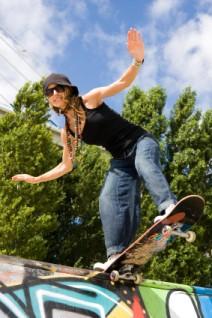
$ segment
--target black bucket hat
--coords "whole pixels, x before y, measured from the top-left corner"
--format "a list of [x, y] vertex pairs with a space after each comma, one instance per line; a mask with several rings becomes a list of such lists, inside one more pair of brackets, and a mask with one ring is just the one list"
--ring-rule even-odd
[[46, 77], [43, 84], [44, 93], [46, 96], [46, 91], [48, 87], [49, 84], [57, 84], [72, 87], [74, 94], [74, 95], [78, 96], [79, 92], [77, 86], [72, 85], [72, 84], [68, 77], [63, 74], [55, 73], [53, 73]]

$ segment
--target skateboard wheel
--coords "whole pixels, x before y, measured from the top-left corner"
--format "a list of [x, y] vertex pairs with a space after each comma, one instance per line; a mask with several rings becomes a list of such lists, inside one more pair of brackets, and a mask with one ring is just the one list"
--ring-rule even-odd
[[118, 281], [120, 276], [118, 271], [114, 270], [110, 273], [110, 279], [113, 281]]
[[192, 231], [188, 231], [187, 234], [186, 241], [190, 243], [194, 242], [196, 239], [196, 233]]
[[135, 281], [134, 279], [135, 284], [140, 284], [142, 282], [142, 278], [141, 275], [137, 274], [135, 274]]
[[162, 232], [163, 235], [170, 235], [170, 234], [172, 231], [172, 227], [168, 225], [167, 225], [163, 227]]

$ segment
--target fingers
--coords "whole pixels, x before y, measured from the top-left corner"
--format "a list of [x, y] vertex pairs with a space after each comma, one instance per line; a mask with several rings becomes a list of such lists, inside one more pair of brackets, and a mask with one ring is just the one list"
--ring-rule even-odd
[[140, 39], [140, 35], [139, 30], [138, 32], [136, 28], [133, 28], [131, 27], [128, 32], [128, 41], [136, 41]]
[[21, 175], [16, 175], [11, 178], [13, 182], [14, 181], [21, 181], [22, 180]]
[[36, 178], [30, 175], [26, 174], [18, 174], [16, 175], [15, 175], [11, 178], [13, 182], [14, 181], [19, 181], [17, 182], [21, 181], [29, 183], [36, 183]]
[[13, 182], [14, 181], [26, 181], [27, 182], [30, 178], [30, 176], [25, 174], [19, 174], [15, 175], [11, 178]]

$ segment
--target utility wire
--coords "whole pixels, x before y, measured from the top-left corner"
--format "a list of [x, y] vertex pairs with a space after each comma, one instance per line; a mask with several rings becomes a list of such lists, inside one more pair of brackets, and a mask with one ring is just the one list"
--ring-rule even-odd
[[4, 80], [5, 81], [12, 87], [13, 87], [13, 88], [16, 92], [20, 89], [18, 88], [13, 84], [12, 85], [12, 81], [11, 83], [0, 71], [0, 78], [1, 76]]
[[23, 78], [28, 81], [31, 80], [29, 79], [24, 75], [26, 74], [24, 74], [17, 68], [11, 63], [10, 62], [7, 58], [0, 53], [0, 56], [12, 67], [19, 73], [22, 77]]
[[18, 50], [13, 47], [13, 46], [8, 43], [8, 41], [7, 41], [1, 36], [0, 35], [0, 39], [11, 49], [27, 64], [33, 71], [34, 72], [40, 77], [41, 77], [41, 74], [40, 74], [28, 63], [23, 56], [23, 55], [20, 54]]
[[[10, 107], [11, 105], [11, 103], [4, 95], [0, 94], [0, 98], [1, 96], [8, 104], [9, 102]], [[8, 105], [7, 104], [7, 106], [8, 106]]]
[[[7, 30], [1, 26], [0, 25], [0, 30], [2, 30], [7, 36], [8, 34], [8, 37], [12, 39], [14, 43], [16, 43], [18, 48], [16, 49], [21, 53], [19, 54], [23, 54], [24, 51], [28, 52], [25, 48], [21, 47], [19, 43], [15, 37]], [[36, 57], [34, 53], [30, 52], [33, 57], [34, 55], [33, 59], [35, 57], [36, 60]], [[20, 46], [20, 50], [19, 48]]]
[[[25, 60], [23, 56], [23, 52], [27, 52], [28, 54], [28, 52], [25, 48], [21, 47], [19, 43], [13, 35], [11, 35], [11, 33], [7, 30], [1, 26], [0, 25], [0, 30], [2, 30], [7, 36], [8, 34], [8, 37], [12, 39], [15, 44], [16, 42], [16, 49], [18, 53], [19, 51], [19, 56], [31, 67], [41, 78], [41, 74], [37, 73], [34, 68], [32, 68], [32, 66]], [[36, 55], [31, 52], [29, 52], [31, 56], [32, 54], [33, 60], [35, 60], [39, 65], [39, 60], [38, 62]], [[21, 50], [19, 48], [20, 46]]]
[[[16, 43], [15, 49], [8, 41], [6, 41], [0, 34], [0, 40], [1, 40], [11, 49], [19, 56], [19, 58], [23, 60], [25, 64], [29, 66], [40, 78], [41, 76], [42, 75], [38, 73], [26, 60], [23, 56], [23, 52], [25, 51], [28, 52], [25, 49], [21, 48], [21, 51], [19, 48], [20, 46], [17, 40], [6, 30], [1, 26], [0, 25], [0, 30], [2, 30], [4, 34], [13, 40], [15, 46]], [[24, 73], [20, 71], [17, 67], [8, 60], [5, 56], [0, 53], [0, 55], [12, 68], [16, 70], [21, 77], [28, 81], [29, 79]], [[16, 92], [20, 89], [13, 84], [1, 73], [0, 72], [0, 75]], [[12, 104], [10, 102], [4, 95], [0, 94], [0, 95], [4, 101], [5, 100], [9, 105], [5, 104], [8, 106]]]

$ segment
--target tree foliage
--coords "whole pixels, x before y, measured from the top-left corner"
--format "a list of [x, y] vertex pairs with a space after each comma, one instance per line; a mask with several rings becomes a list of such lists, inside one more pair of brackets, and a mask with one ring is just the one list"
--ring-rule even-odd
[[[181, 239], [177, 239], [173, 244], [162, 253], [154, 257], [151, 262], [147, 264], [144, 271], [146, 276], [150, 278], [173, 281], [180, 283], [210, 285], [212, 284], [212, 264], [211, 260], [212, 242], [211, 227], [212, 229], [212, 201], [211, 178], [212, 138], [212, 112], [211, 110], [203, 114], [199, 111], [195, 109], [196, 93], [189, 88], [186, 88], [179, 97], [174, 106], [169, 120], [164, 118], [163, 111], [165, 104], [165, 97], [163, 89], [156, 87], [145, 93], [136, 88], [132, 89], [126, 98], [125, 108], [123, 112], [126, 117], [142, 125], [158, 138], [161, 143], [162, 151], [162, 161], [165, 175], [170, 183], [171, 189], [179, 199], [190, 194], [198, 194], [203, 196], [206, 202], [204, 214], [199, 223], [194, 228], [197, 234], [197, 239], [193, 245], [186, 243]], [[144, 191], [142, 202], [142, 213], [143, 217], [140, 232], [149, 226], [152, 222], [155, 213], [158, 213], [148, 194]], [[159, 119], [160, 121], [160, 131], [157, 125], [152, 125]], [[147, 102], [149, 95], [153, 101], [149, 106]]]
[[146, 93], [141, 90], [137, 87], [135, 87], [129, 91], [129, 92], [126, 96], [124, 104], [123, 115], [126, 118], [130, 121], [145, 128], [147, 130], [153, 133], [155, 137], [159, 139], [163, 135], [166, 130], [167, 125], [167, 121], [163, 113], [163, 110], [166, 99], [166, 95], [164, 90], [158, 86], [151, 89]]
[[0, 254], [16, 255], [34, 259], [44, 259], [48, 251], [48, 243], [46, 235], [56, 229], [58, 226], [57, 216], [55, 211], [62, 198], [58, 193], [62, 193], [62, 189], [59, 183], [55, 182], [32, 185], [24, 183], [16, 183], [10, 180], [14, 174], [21, 173], [26, 173], [34, 175], [39, 175], [55, 165], [58, 159], [58, 148], [52, 141], [52, 137], [50, 131], [45, 125], [47, 118], [47, 106], [44, 101], [40, 83], [33, 84], [27, 83], [20, 91], [13, 105], [14, 109], [14, 113], [9, 113], [0, 119], [0, 185], [1, 189], [0, 194]]
[[99, 194], [103, 181], [105, 172], [108, 166], [108, 161], [109, 157], [107, 153], [101, 149], [95, 146], [88, 146], [84, 145], [77, 157], [77, 168], [70, 174], [61, 179], [65, 195], [65, 199], [59, 208], [58, 219], [60, 223], [60, 227], [52, 236], [57, 239], [52, 241], [52, 246], [49, 253], [50, 260], [54, 260], [58, 263], [84, 267], [91, 266], [94, 262], [105, 258], [105, 252], [102, 229], [98, 211], [98, 200]]

